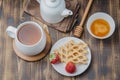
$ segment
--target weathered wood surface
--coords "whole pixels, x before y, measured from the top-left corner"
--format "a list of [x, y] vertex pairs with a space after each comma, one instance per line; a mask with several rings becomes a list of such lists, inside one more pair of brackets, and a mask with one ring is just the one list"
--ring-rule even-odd
[[[22, 22], [33, 19], [31, 17], [25, 14], [24, 15], [21, 19], [21, 14], [23, 10], [25, 4], [27, 0], [0, 0], [0, 80], [120, 80], [120, 1], [118, 0], [94, 0], [92, 7], [89, 13], [88, 17], [94, 13], [100, 11], [106, 12], [107, 13], [111, 15], [114, 19], [116, 24], [116, 28], [115, 32], [110, 38], [103, 40], [99, 40], [94, 38], [90, 35], [86, 29], [86, 24], [85, 22], [84, 28], [84, 32], [81, 38], [82, 39], [87, 43], [91, 49], [92, 53], [92, 62], [90, 66], [87, 70], [86, 72], [81, 75], [74, 77], [67, 77], [63, 76], [56, 72], [50, 64], [48, 58], [48, 56], [46, 56], [43, 60], [35, 62], [27, 62], [21, 59], [16, 56], [14, 50], [13, 52], [12, 41], [14, 41], [10, 38], [8, 36], [5, 32], [6, 29], [8, 25], [16, 26]], [[67, 34], [65, 34], [51, 28], [49, 28], [50, 36], [51, 34], [53, 44], [59, 39], [64, 37], [67, 36], [71, 36], [72, 34], [72, 32]], [[82, 16], [86, 5], [88, 1], [89, 0], [79, 0], [81, 4], [80, 17]]]

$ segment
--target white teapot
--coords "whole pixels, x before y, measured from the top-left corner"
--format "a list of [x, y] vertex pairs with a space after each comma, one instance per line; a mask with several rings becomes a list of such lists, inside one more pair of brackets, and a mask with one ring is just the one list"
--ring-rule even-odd
[[63, 0], [37, 0], [40, 4], [40, 10], [41, 16], [43, 19], [45, 21], [49, 23], [57, 23], [63, 20], [64, 18], [65, 17], [66, 17], [73, 14], [74, 13], [70, 10], [66, 9], [65, 1]]

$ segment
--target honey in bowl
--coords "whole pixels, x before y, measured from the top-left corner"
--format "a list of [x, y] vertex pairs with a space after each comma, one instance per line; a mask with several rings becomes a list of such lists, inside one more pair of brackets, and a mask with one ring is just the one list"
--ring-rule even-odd
[[102, 19], [96, 19], [96, 20], [92, 22], [90, 29], [91, 31], [95, 36], [102, 37], [106, 36], [110, 31], [110, 26], [108, 22], [106, 20]]

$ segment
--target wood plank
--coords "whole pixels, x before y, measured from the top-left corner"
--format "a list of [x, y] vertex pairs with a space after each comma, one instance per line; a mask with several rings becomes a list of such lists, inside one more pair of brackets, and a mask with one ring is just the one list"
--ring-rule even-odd
[[[1, 68], [0, 75], [1, 73], [0, 79], [5, 80], [18, 80], [18, 67], [17, 69], [18, 65], [16, 65], [20, 63], [18, 62], [17, 61], [17, 57], [14, 52], [12, 48], [12, 39], [7, 36], [5, 32], [6, 29], [8, 25], [14, 25], [15, 23], [16, 22], [20, 19], [19, 18], [20, 13], [16, 10], [20, 9], [19, 6], [20, 3], [19, 2], [14, 0], [15, 1], [5, 0], [2, 2], [2, 6], [0, 7], [2, 11], [1, 16], [0, 14], [1, 18], [0, 23], [1, 33], [0, 38], [1, 36], [0, 40], [1, 38], [0, 42], [1, 41], [0, 43], [2, 47], [0, 51], [1, 51], [1, 59], [0, 68], [1, 66], [0, 70]], [[13, 21], [15, 20], [16, 18], [16, 21]], [[25, 69], [23, 68], [22, 68], [23, 70]]]
[[112, 76], [114, 80], [119, 80], [120, 78], [120, 67], [119, 69], [120, 65], [119, 62], [120, 64], [120, 53], [119, 55], [120, 51], [120, 27], [119, 29], [120, 23], [120, 18], [118, 17], [120, 14], [120, 1], [116, 1], [114, 2], [111, 0], [110, 3], [111, 1], [110, 9], [110, 13], [113, 17], [116, 23], [116, 29], [114, 35], [113, 33], [114, 36], [112, 38], [112, 57], [113, 55], [112, 59], [112, 63], [113, 61], [112, 66], [112, 72], [113, 70]]

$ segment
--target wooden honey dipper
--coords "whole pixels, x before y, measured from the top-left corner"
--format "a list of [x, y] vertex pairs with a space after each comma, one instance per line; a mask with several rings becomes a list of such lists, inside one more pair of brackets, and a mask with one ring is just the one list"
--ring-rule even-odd
[[89, 0], [89, 1], [86, 8], [83, 16], [79, 25], [75, 28], [74, 33], [75, 38], [76, 37], [80, 37], [82, 33], [83, 29], [83, 24], [87, 16], [89, 10], [93, 1], [94, 0]]

